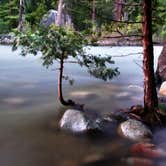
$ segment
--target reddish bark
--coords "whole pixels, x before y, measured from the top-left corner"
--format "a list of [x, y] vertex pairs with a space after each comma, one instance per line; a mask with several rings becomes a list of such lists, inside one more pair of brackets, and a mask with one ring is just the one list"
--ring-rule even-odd
[[143, 44], [144, 52], [143, 63], [144, 81], [144, 109], [152, 114], [158, 106], [158, 101], [156, 89], [154, 73], [154, 66], [153, 68], [154, 62], [153, 48], [152, 33], [152, 1], [150, 0], [143, 0], [143, 22], [142, 26], [143, 36]]

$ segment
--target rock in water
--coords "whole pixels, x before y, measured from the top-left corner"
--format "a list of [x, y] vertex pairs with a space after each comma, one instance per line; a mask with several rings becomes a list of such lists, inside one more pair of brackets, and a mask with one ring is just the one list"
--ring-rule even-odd
[[161, 85], [159, 92], [160, 95], [166, 96], [166, 81], [164, 81]]
[[162, 51], [158, 59], [158, 64], [156, 74], [157, 83], [160, 84], [165, 81], [166, 81], [166, 43], [165, 43]]
[[84, 113], [85, 112], [78, 111], [80, 110], [68, 109], [64, 114], [60, 122], [60, 128], [65, 130], [68, 131], [75, 133], [81, 133], [86, 132], [90, 130], [94, 130], [98, 129], [98, 125], [89, 119]]
[[152, 137], [152, 133], [150, 129], [141, 122], [133, 119], [130, 119], [120, 124], [119, 129], [120, 134], [125, 137], [132, 140], [137, 141], [144, 140], [148, 139]]

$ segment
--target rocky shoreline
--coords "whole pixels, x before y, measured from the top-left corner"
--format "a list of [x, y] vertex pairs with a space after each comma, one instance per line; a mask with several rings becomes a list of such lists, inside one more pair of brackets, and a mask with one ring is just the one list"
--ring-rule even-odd
[[[127, 37], [117, 38], [113, 36], [114, 37], [105, 37], [101, 38], [96, 42], [92, 43], [92, 45], [99, 46], [142, 46], [142, 40], [138, 39], [140, 38], [133, 37], [129, 37], [131, 38]], [[13, 44], [14, 40], [14, 34], [10, 34], [10, 33], [8, 34], [0, 34], [0, 44], [6, 45], [10, 45]], [[154, 42], [155, 45], [160, 45], [163, 43]]]

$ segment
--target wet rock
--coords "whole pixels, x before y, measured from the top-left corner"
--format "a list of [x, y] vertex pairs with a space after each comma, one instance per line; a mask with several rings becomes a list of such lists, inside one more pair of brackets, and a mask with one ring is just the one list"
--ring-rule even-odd
[[161, 85], [159, 92], [160, 95], [166, 96], [166, 81], [164, 81]]
[[130, 149], [131, 154], [136, 156], [137, 155], [149, 158], [164, 158], [166, 157], [166, 153], [163, 149], [159, 148], [156, 148], [154, 144], [146, 143], [137, 143], [133, 145], [132, 146]]
[[130, 119], [126, 121], [121, 123], [119, 126], [118, 130], [120, 134], [121, 135], [125, 137], [134, 141], [137, 141], [144, 140], [152, 138], [152, 133], [150, 129], [141, 122], [133, 119]]
[[99, 126], [86, 115], [85, 113], [78, 110], [70, 109], [68, 109], [64, 114], [60, 122], [60, 128], [70, 132], [77, 133], [81, 133], [86, 132], [92, 130], [99, 130]]
[[154, 164], [152, 160], [146, 158], [134, 157], [130, 157], [125, 159], [124, 160], [128, 166], [153, 166]]
[[98, 125], [102, 134], [113, 137], [117, 135], [116, 128], [117, 130], [117, 120], [114, 118], [110, 116], [106, 116], [96, 119], [96, 121], [95, 121]]
[[104, 160], [105, 158], [104, 154], [100, 153], [102, 154], [98, 153], [95, 153], [97, 154], [91, 154], [87, 156], [84, 158], [82, 163], [84, 163], [81, 165], [86, 165], [98, 162]]

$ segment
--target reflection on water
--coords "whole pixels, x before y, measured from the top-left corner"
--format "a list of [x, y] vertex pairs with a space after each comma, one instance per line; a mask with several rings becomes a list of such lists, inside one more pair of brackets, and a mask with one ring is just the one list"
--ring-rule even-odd
[[[124, 155], [128, 150], [128, 145], [125, 140], [118, 137], [114, 138], [114, 137], [105, 138], [105, 141], [95, 140], [91, 138], [74, 136], [69, 134], [64, 133], [58, 130], [58, 121], [61, 114], [65, 108], [61, 107], [57, 99], [57, 71], [53, 69], [57, 68], [57, 64], [48, 69], [41, 66], [40, 55], [33, 57], [34, 56], [24, 57], [18, 56], [18, 52], [11, 52], [11, 48], [8, 46], [0, 46], [0, 69], [1, 73], [0, 78], [0, 165], [5, 166], [47, 166], [62, 166], [74, 166], [86, 159], [90, 155], [110, 154], [114, 159]], [[116, 62], [114, 66], [118, 66], [121, 73], [121, 75], [110, 82], [105, 82], [95, 79], [87, 74], [86, 72], [76, 65], [69, 65], [65, 66], [65, 73], [72, 74], [72, 76], [75, 80], [75, 85], [71, 87], [64, 81], [64, 89], [65, 97], [74, 99], [80, 103], [85, 103], [85, 107], [89, 110], [94, 110], [101, 114], [105, 114], [119, 108], [128, 107], [132, 104], [142, 104], [142, 86], [143, 82], [142, 75], [142, 70], [138, 64], [141, 64], [142, 58], [141, 54], [121, 57], [117, 56], [118, 55], [141, 52], [143, 48], [139, 47], [92, 47], [90, 51], [93, 53], [109, 54], [114, 55], [113, 59]], [[161, 51], [161, 47], [155, 47], [155, 61]], [[113, 165], [121, 165], [117, 159]]]

